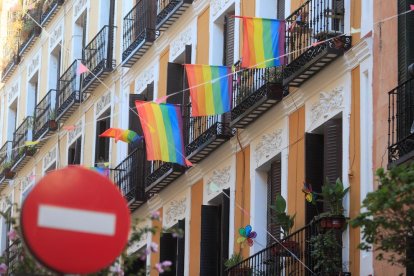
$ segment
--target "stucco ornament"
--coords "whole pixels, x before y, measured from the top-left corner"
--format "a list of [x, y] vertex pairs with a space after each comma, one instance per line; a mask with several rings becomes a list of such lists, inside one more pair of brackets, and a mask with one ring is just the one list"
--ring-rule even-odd
[[343, 102], [343, 87], [338, 87], [329, 92], [321, 92], [320, 94], [319, 101], [313, 104], [311, 108], [311, 122], [313, 123], [317, 121], [322, 118], [326, 118], [333, 112], [341, 109]]
[[214, 170], [211, 176], [207, 181], [207, 192], [209, 195], [218, 192], [229, 184], [231, 176], [230, 171], [232, 166], [228, 166], [222, 169], [218, 169]]
[[260, 139], [255, 148], [256, 158], [256, 162], [258, 163], [264, 159], [268, 159], [279, 151], [280, 151], [282, 144], [282, 137], [283, 131], [282, 129], [278, 129], [267, 134], [263, 134]]
[[166, 225], [172, 225], [181, 218], [186, 216], [185, 215], [186, 209], [187, 199], [188, 198], [184, 197], [178, 200], [174, 200], [169, 203], [167, 207], [164, 220], [165, 220]]

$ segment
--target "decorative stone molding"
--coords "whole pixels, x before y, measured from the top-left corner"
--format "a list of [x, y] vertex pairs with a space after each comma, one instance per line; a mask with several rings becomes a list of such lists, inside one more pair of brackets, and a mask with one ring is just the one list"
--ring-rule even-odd
[[263, 160], [267, 160], [271, 157], [277, 154], [280, 150], [282, 146], [282, 140], [283, 142], [282, 134], [283, 136], [283, 131], [282, 129], [278, 129], [276, 130], [266, 134], [264, 134], [261, 136], [259, 141], [255, 147], [255, 152], [256, 160], [257, 164], [262, 163]]
[[135, 82], [135, 93], [138, 94], [145, 90], [148, 84], [152, 83], [154, 80], [154, 73], [155, 69], [154, 65], [153, 65], [149, 67], [149, 68], [139, 75]]
[[211, 0], [211, 5], [212, 16], [216, 16], [227, 4], [229, 2], [233, 0]]
[[164, 208], [165, 208], [163, 220], [163, 226], [166, 227], [170, 227], [174, 225], [178, 220], [184, 218], [187, 208], [187, 197], [183, 196], [185, 197], [183, 197], [179, 199], [170, 201]]
[[50, 36], [49, 47], [50, 50], [54, 49], [58, 43], [62, 40], [63, 32], [63, 24], [59, 24], [52, 32]]
[[311, 124], [313, 124], [322, 118], [326, 118], [333, 112], [341, 109], [343, 102], [343, 87], [338, 87], [329, 92], [321, 92], [319, 96], [319, 101], [313, 104], [311, 108]]
[[193, 29], [190, 27], [179, 34], [178, 38], [173, 41], [170, 46], [170, 60], [173, 60], [178, 56], [185, 50], [185, 46], [187, 45], [191, 45], [193, 40]]
[[207, 187], [207, 195], [210, 195], [219, 192], [230, 184], [231, 175], [230, 170], [231, 172], [231, 166], [227, 166], [222, 169], [217, 169], [213, 171], [212, 175], [208, 179], [206, 183]]
[[75, 125], [75, 129], [72, 131], [68, 132], [68, 146], [70, 146], [75, 140], [80, 134], [81, 136], [82, 130], [82, 120], [79, 120], [77, 124]]
[[82, 12], [83, 12], [84, 8], [86, 8], [87, 0], [78, 0], [74, 5], [73, 7], [74, 15], [73, 15], [75, 19], [79, 17]]
[[95, 114], [95, 115], [99, 115], [103, 112], [104, 112], [108, 105], [109, 106], [111, 102], [111, 93], [108, 91], [106, 94], [102, 95], [96, 103]]
[[55, 147], [51, 150], [44, 156], [43, 161], [43, 171], [47, 170], [50, 166], [52, 164], [55, 162], [56, 162], [57, 150], [57, 148]]
[[34, 73], [39, 69], [40, 61], [40, 55], [39, 53], [34, 56], [34, 57], [30, 62], [28, 66], [28, 78], [31, 78]]
[[8, 92], [8, 104], [12, 104], [10, 103], [18, 96], [19, 92], [19, 84], [17, 81], [16, 83], [12, 85]]

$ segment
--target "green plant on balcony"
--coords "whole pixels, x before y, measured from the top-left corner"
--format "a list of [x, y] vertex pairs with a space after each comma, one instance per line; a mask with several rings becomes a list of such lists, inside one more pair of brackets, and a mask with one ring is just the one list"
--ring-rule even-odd
[[377, 254], [374, 254], [378, 260], [385, 260], [391, 264], [408, 267], [412, 267], [414, 263], [412, 259], [407, 257], [407, 250], [414, 248], [414, 163], [392, 167], [388, 172], [382, 168], [378, 169], [376, 173], [378, 184], [378, 188], [375, 192], [368, 193], [361, 206], [362, 210], [358, 216], [350, 221], [351, 227], [360, 227], [363, 241], [358, 247], [363, 250], [375, 250]]
[[58, 125], [56, 119], [56, 110], [54, 108], [50, 108], [49, 110], [48, 119], [49, 130], [50, 130], [54, 131], [58, 129]]
[[341, 254], [342, 246], [340, 242], [340, 237], [337, 236], [338, 232], [333, 229], [329, 230], [312, 237], [311, 237], [310, 241], [311, 245], [311, 258], [315, 261], [313, 269], [322, 275], [339, 275], [342, 271], [342, 263]]
[[228, 268], [234, 267], [232, 270], [231, 271], [230, 270], [228, 275], [231, 276], [248, 276], [252, 275], [252, 271], [251, 268], [247, 267], [235, 267], [236, 265], [243, 261], [243, 257], [241, 253], [239, 252], [237, 253], [233, 253], [231, 257], [224, 262], [224, 266], [227, 268]]

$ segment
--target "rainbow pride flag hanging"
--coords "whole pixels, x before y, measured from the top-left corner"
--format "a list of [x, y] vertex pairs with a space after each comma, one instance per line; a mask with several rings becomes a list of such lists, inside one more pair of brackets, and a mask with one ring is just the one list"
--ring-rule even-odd
[[167, 162], [177, 163], [181, 165], [188, 165], [184, 155], [184, 147], [182, 130], [183, 128], [181, 110], [178, 105], [170, 104], [158, 104], [153, 102], [135, 101], [136, 106], [143, 130], [146, 146], [147, 160], [159, 160]]
[[231, 68], [224, 66], [196, 65], [197, 64], [185, 64], [185, 67], [189, 84], [192, 107], [192, 116], [206, 116], [225, 113], [231, 110], [232, 83]]
[[277, 58], [284, 55], [285, 33], [285, 22], [281, 20], [249, 17], [235, 16], [237, 18], [241, 18], [243, 21], [243, 38], [242, 61], [242, 67], [246, 68], [249, 67], [262, 68], [282, 65], [284, 58]]

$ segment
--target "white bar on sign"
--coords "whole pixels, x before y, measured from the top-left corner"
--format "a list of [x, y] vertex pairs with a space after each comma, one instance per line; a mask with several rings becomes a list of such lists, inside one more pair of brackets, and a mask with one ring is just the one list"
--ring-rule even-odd
[[63, 230], [105, 235], [112, 236], [115, 234], [116, 222], [116, 214], [111, 213], [92, 211], [80, 209], [61, 207], [41, 204], [39, 207], [38, 219], [37, 223], [39, 227], [58, 229]]

